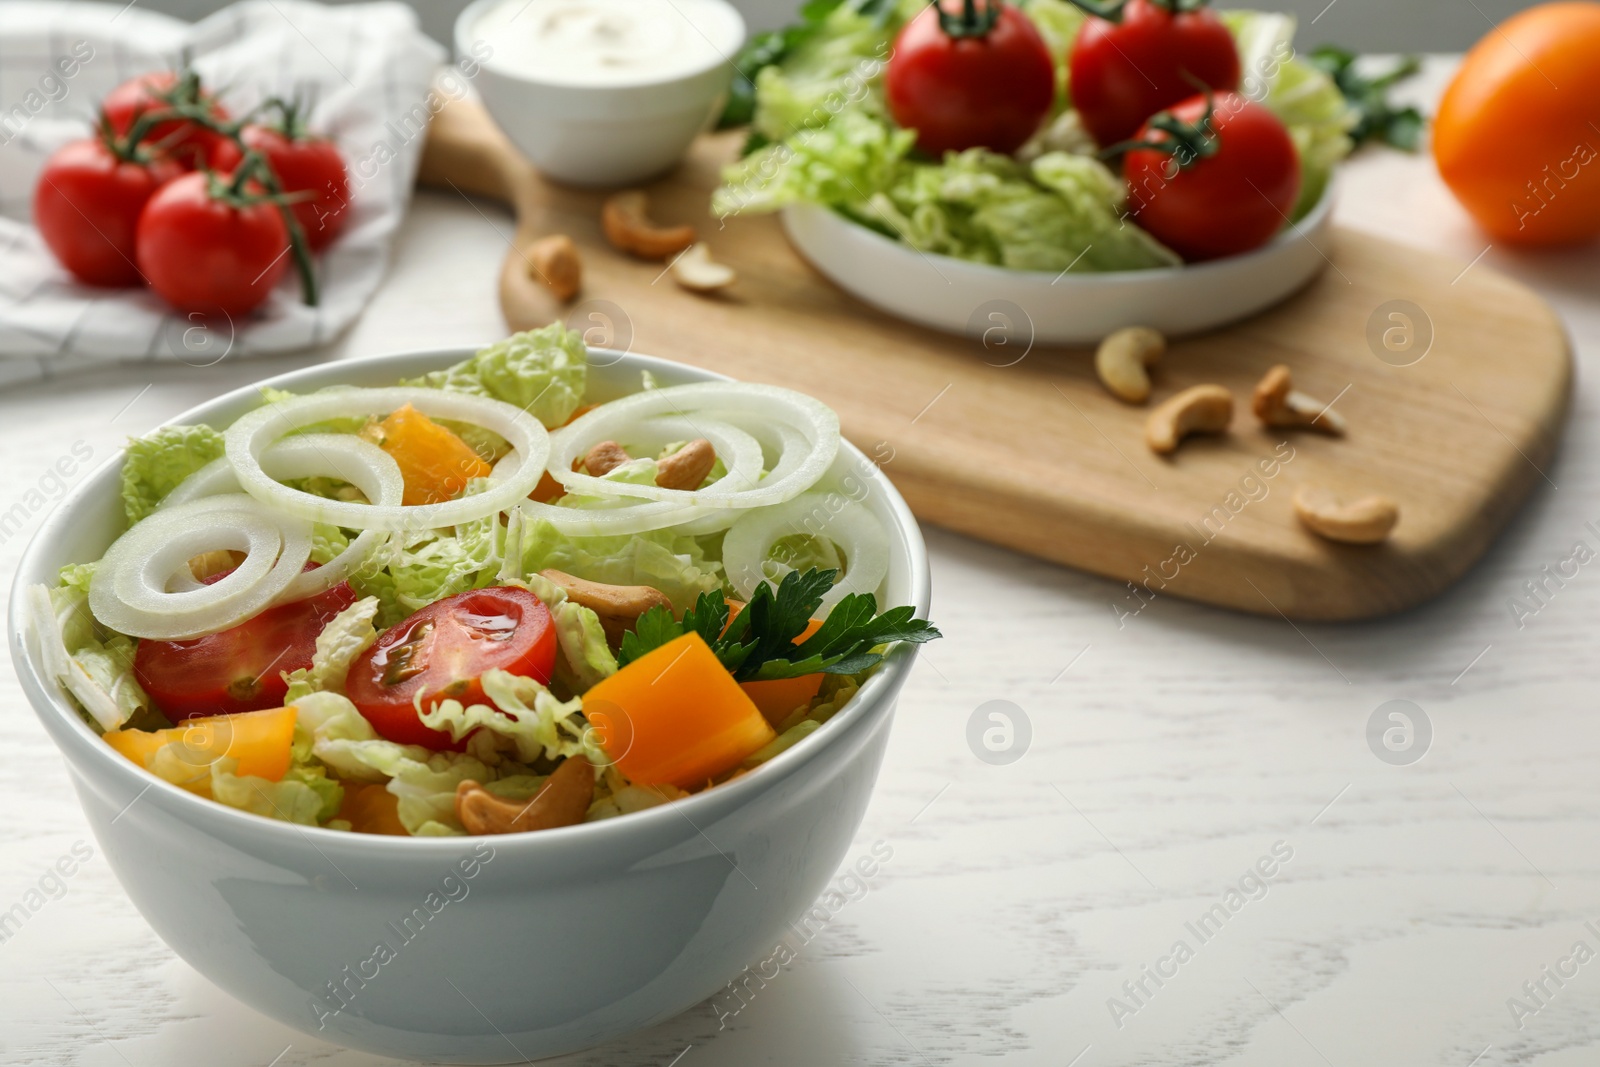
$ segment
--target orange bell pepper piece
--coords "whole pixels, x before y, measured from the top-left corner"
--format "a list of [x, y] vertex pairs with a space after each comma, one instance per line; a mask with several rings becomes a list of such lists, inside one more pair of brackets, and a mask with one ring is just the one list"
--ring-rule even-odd
[[383, 450], [396, 461], [404, 481], [403, 505], [410, 506], [438, 503], [456, 498], [471, 479], [489, 477], [493, 468], [456, 434], [407, 404], [391, 414], [378, 425]]
[[104, 733], [103, 740], [133, 763], [148, 770], [158, 751], [174, 743], [183, 746], [178, 753], [178, 764], [195, 768], [193, 779], [175, 783], [202, 796], [210, 796], [210, 764], [226, 756], [239, 760], [235, 774], [279, 781], [289, 768], [296, 715], [293, 706], [192, 719], [179, 726], [159, 731], [115, 730]]
[[379, 783], [366, 783], [346, 782], [344, 796], [336, 817], [350, 822], [354, 832], [400, 836], [409, 836], [397, 814], [398, 798]]
[[584, 711], [607, 753], [626, 777], [640, 785], [669, 784], [689, 790], [733, 769], [776, 736], [769, 723], [699, 635], [691, 632], [662, 645], [591, 688], [584, 696]]

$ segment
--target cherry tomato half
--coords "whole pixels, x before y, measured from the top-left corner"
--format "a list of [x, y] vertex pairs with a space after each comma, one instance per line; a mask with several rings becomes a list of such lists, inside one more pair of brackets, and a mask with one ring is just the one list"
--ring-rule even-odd
[[214, 173], [188, 173], [167, 184], [151, 198], [139, 222], [136, 241], [138, 266], [154, 290], [181, 311], [210, 315], [245, 316], [265, 300], [291, 263], [288, 233], [277, 206], [262, 200], [247, 202], [250, 196], [260, 196], [260, 189], [247, 189], [245, 202], [214, 194], [225, 187]]
[[436, 750], [460, 750], [465, 744], [452, 741], [448, 732], [424, 726], [415, 709], [419, 696], [425, 707], [442, 699], [454, 699], [465, 705], [489, 703], [480, 681], [482, 673], [495, 668], [548, 683], [555, 663], [556, 637], [553, 622], [543, 603], [529, 591], [516, 587], [493, 587], [456, 594], [432, 603], [388, 630], [352, 664], [346, 684], [347, 695], [380, 735], [397, 743], [421, 745]]
[[1199, 82], [1215, 90], [1237, 90], [1242, 75], [1235, 41], [1225, 25], [1206, 7], [1174, 12], [1171, 0], [1128, 0], [1117, 23], [1091, 15], [1078, 33], [1069, 55], [1069, 83], [1073, 101], [1087, 130], [1102, 147], [1130, 138], [1150, 116], [1197, 93]]
[[[142, 115], [168, 108], [167, 97], [173, 97], [207, 105], [208, 113], [220, 122], [229, 119], [228, 111], [202, 88], [197, 77], [162, 71], [133, 78], [112, 90], [102, 101], [102, 111], [113, 132], [119, 136], [125, 136]], [[143, 143], [175, 160], [188, 169], [206, 165], [219, 145], [229, 143], [226, 137], [190, 121], [175, 119], [153, 124]]]
[[[329, 139], [303, 134], [292, 134], [273, 126], [249, 124], [241, 131], [241, 138], [246, 148], [255, 150], [266, 158], [286, 194], [315, 194], [292, 203], [292, 210], [300, 224], [313, 251], [321, 250], [338, 235], [346, 222], [349, 197], [347, 171], [337, 147]], [[242, 159], [237, 146], [224, 141], [212, 158], [212, 168], [230, 173]]]
[[69, 142], [49, 157], [35, 187], [33, 217], [42, 238], [58, 260], [80, 281], [97, 286], [131, 286], [142, 282], [136, 254], [136, 234], [140, 214], [159, 188], [182, 172], [173, 161], [161, 159], [148, 164], [121, 160], [101, 138]]
[[[355, 602], [357, 596], [345, 582], [316, 596], [267, 609], [242, 624], [217, 633], [186, 641], [139, 640], [134, 659], [135, 677], [165, 715], [175, 723], [189, 718], [281, 707], [288, 686], [281, 673], [310, 667], [317, 637], [328, 622]], [[224, 576], [219, 574], [205, 580], [208, 585]]]
[[900, 126], [918, 131], [918, 148], [933, 156], [980, 146], [1002, 153], [1014, 152], [1036, 131], [1055, 99], [1055, 72], [1049, 49], [1028, 17], [1009, 4], [980, 0], [977, 17], [989, 28], [962, 30], [954, 20], [964, 17], [963, 0], [943, 0], [922, 10], [898, 34], [883, 83], [892, 115]]
[[[1143, 148], [1127, 152], [1124, 163], [1131, 213], [1136, 223], [1187, 260], [1198, 261], [1241, 253], [1264, 244], [1284, 226], [1297, 199], [1301, 182], [1300, 158], [1284, 125], [1271, 111], [1234, 93], [1217, 93], [1211, 103], [1210, 137], [1214, 139], [1215, 153], [1184, 163], [1169, 151]], [[1197, 124], [1204, 122], [1209, 101], [1198, 95], [1167, 112], [1182, 123]], [[1171, 134], [1147, 124], [1138, 134], [1138, 140], [1170, 144]]]

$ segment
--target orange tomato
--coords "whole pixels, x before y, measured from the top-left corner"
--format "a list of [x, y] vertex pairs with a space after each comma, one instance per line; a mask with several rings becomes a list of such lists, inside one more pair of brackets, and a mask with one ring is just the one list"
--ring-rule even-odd
[[391, 414], [379, 424], [383, 450], [396, 460], [404, 481], [403, 504], [407, 506], [431, 504], [454, 499], [471, 479], [488, 477], [493, 468], [456, 434], [407, 404]]
[[1600, 233], [1600, 58], [1600, 3], [1560, 2], [1537, 6], [1508, 19], [1479, 42], [1467, 56], [1441, 101], [1433, 129], [1433, 152], [1441, 176], [1478, 223], [1498, 240], [1513, 244], [1542, 245], [1581, 242]]
[[591, 688], [584, 696], [584, 712], [608, 754], [627, 778], [640, 785], [670, 784], [689, 790], [729, 771], [777, 736], [767, 721], [699, 634], [691, 632], [658, 647]]

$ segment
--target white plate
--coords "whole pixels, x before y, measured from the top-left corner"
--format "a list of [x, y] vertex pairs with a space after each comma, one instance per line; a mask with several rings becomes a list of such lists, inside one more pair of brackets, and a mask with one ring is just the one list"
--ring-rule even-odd
[[867, 303], [899, 317], [947, 332], [980, 335], [993, 328], [1020, 329], [1024, 338], [1040, 344], [1092, 344], [1124, 325], [1148, 325], [1170, 336], [1197, 333], [1237, 321], [1276, 304], [1306, 284], [1329, 262], [1324, 252], [1333, 199], [1331, 185], [1310, 213], [1260, 249], [1239, 256], [1188, 266], [1124, 272], [1062, 274], [1013, 270], [920, 252], [816, 205], [796, 205], [783, 210], [782, 222], [794, 247], [827, 278]]

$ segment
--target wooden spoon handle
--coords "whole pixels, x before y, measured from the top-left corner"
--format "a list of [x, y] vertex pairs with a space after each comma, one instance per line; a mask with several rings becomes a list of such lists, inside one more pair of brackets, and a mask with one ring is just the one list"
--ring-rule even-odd
[[482, 105], [471, 99], [450, 99], [432, 120], [418, 173], [418, 184], [455, 191], [465, 197], [475, 194], [502, 201], [512, 208], [518, 222], [499, 276], [499, 301], [508, 326], [515, 332], [544, 325], [559, 318], [559, 305], [551, 293], [538, 282], [527, 253], [531, 244], [542, 236], [543, 211], [536, 172], [497, 128]]

